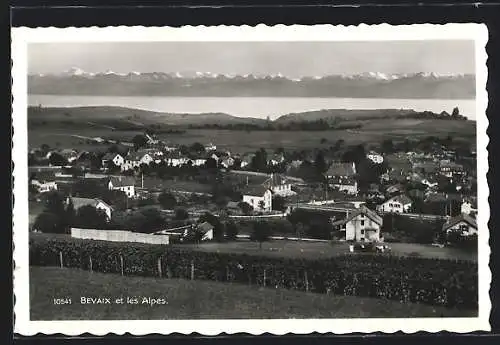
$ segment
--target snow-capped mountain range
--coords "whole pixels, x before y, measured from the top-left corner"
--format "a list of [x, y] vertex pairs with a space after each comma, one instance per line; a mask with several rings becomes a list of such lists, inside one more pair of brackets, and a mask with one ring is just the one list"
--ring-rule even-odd
[[290, 77], [279, 73], [265, 75], [255, 74], [222, 74], [209, 72], [191, 71], [161, 72], [134, 72], [120, 73], [109, 70], [102, 72], [88, 72], [76, 67], [60, 73], [30, 75], [28, 79], [29, 92], [33, 94], [91, 95], [128, 96], [193, 96], [204, 97], [314, 97], [391, 98], [473, 98], [475, 94], [475, 76], [466, 74], [440, 74], [432, 72], [424, 72], [400, 74], [393, 74], [377, 72], [367, 72], [356, 74], [348, 74], [317, 76]]
[[378, 72], [366, 72], [355, 74], [346, 74], [319, 76], [305, 76], [298, 78], [287, 77], [280, 73], [272, 74], [224, 74], [208, 72], [193, 71], [175, 72], [141, 72], [133, 71], [126, 73], [115, 72], [109, 69], [103, 72], [88, 72], [78, 67], [73, 67], [60, 73], [44, 74], [34, 74], [29, 76], [34, 77], [80, 77], [93, 78], [102, 76], [135, 77], [143, 76], [155, 79], [197, 79], [201, 78], [224, 79], [248, 79], [252, 80], [259, 79], [285, 79], [296, 82], [308, 80], [318, 80], [335, 77], [345, 79], [368, 79], [385, 80], [387, 81], [413, 77], [430, 78], [438, 79], [441, 78], [463, 78], [467, 76], [466, 74], [453, 73], [445, 74], [430, 72], [419, 72], [411, 73], [393, 74]]

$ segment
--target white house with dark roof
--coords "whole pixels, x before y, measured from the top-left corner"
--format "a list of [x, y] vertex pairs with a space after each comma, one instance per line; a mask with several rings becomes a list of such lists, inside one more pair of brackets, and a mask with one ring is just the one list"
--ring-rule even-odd
[[242, 191], [243, 197], [243, 201], [249, 204], [256, 211], [263, 211], [267, 212], [271, 211], [272, 205], [272, 190], [262, 185], [256, 186], [249, 186]]
[[451, 218], [444, 224], [442, 230], [448, 234], [452, 232], [459, 232], [463, 236], [469, 236], [478, 233], [476, 220], [470, 216], [462, 213], [461, 215]]
[[45, 171], [41, 172], [37, 172], [33, 174], [35, 175], [30, 179], [31, 186], [32, 185], [37, 188], [37, 189], [39, 193], [43, 193], [58, 189], [58, 186], [55, 177], [55, 173], [50, 171]]
[[291, 189], [292, 185], [285, 177], [280, 174], [272, 174], [267, 180], [262, 183], [263, 186], [271, 190], [273, 194], [285, 197], [297, 194]]
[[179, 166], [186, 164], [189, 160], [188, 158], [184, 156], [179, 152], [169, 152], [164, 156], [164, 160], [166, 164], [174, 167]]
[[383, 163], [384, 159], [384, 157], [380, 154], [374, 151], [371, 151], [365, 156], [374, 163], [377, 164], [379, 164]]
[[377, 211], [385, 213], [402, 213], [409, 212], [411, 208], [412, 204], [412, 200], [407, 196], [403, 194], [392, 197], [382, 204], [377, 207]]
[[461, 207], [461, 213], [469, 215], [477, 214], [478, 211], [477, 206], [477, 202], [474, 201], [476, 200], [466, 200], [466, 199], [462, 202]]
[[361, 207], [348, 213], [345, 219], [332, 222], [334, 229], [345, 233], [345, 240], [350, 241], [359, 241], [376, 242], [380, 241], [380, 231], [384, 220], [375, 212], [363, 206], [359, 206]]
[[123, 156], [117, 153], [106, 153], [102, 158], [102, 165], [105, 167], [111, 160], [116, 166], [120, 167], [123, 164], [125, 160]]
[[325, 178], [326, 177], [330, 186], [338, 190], [346, 193], [352, 195], [357, 195], [358, 191], [358, 187], [357, 182], [355, 178], [356, 174], [356, 166], [354, 162], [349, 163], [333, 162], [325, 174]]
[[131, 153], [125, 157], [124, 162], [121, 166], [121, 170], [124, 171], [128, 170], [133, 169], [140, 166], [141, 164], [145, 164], [149, 165], [150, 163], [154, 161], [154, 159], [150, 153], [138, 151], [136, 152]]
[[135, 190], [135, 181], [133, 177], [125, 176], [115, 176], [111, 177], [108, 183], [108, 189], [111, 190], [118, 190], [123, 192], [130, 198], [134, 197], [136, 195]]
[[75, 211], [78, 211], [81, 207], [86, 206], [91, 206], [98, 210], [101, 210], [106, 214], [107, 220], [110, 220], [112, 216], [112, 207], [102, 200], [97, 198], [88, 198], [72, 197], [68, 197], [67, 201], [65, 202], [69, 203], [70, 198], [71, 199]]

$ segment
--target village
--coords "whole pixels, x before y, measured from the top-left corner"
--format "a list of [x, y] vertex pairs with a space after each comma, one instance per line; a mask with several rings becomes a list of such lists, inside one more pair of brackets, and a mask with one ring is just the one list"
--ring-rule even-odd
[[271, 239], [338, 241], [369, 243], [408, 242], [433, 244], [437, 246], [470, 244], [477, 242], [477, 202], [475, 152], [452, 144], [452, 139], [426, 138], [416, 142], [396, 143], [386, 140], [368, 150], [362, 145], [348, 147], [338, 142], [328, 150], [313, 152], [289, 152], [281, 148], [268, 153], [263, 149], [242, 154], [219, 148], [211, 143], [202, 144], [195, 142], [190, 147], [168, 144], [150, 133], [137, 134], [129, 144], [113, 143], [95, 152], [43, 146], [29, 151], [30, 207], [41, 211], [34, 216], [30, 209], [31, 230], [35, 232], [71, 233], [73, 237], [113, 240], [155, 243], [180, 243], [250, 239], [262, 242]]

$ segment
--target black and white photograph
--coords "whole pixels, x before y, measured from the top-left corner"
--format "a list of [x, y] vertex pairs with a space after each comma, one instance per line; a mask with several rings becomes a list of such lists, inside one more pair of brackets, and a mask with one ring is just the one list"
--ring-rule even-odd
[[18, 328], [27, 334], [39, 331], [77, 334], [137, 328], [139, 333], [197, 331], [203, 334], [226, 332], [377, 331], [488, 330], [489, 305], [488, 186], [486, 95], [486, 29], [478, 24], [455, 24], [446, 29], [435, 26], [320, 28], [209, 28], [156, 28], [20, 29], [13, 39], [14, 130], [14, 220], [15, 294], [24, 298], [16, 306]]

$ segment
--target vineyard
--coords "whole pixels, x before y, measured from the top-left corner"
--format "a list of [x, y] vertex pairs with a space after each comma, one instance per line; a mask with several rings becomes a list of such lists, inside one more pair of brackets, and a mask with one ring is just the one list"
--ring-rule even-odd
[[377, 255], [345, 255], [327, 259], [312, 260], [296, 259], [281, 259], [237, 254], [201, 252], [194, 249], [187, 250], [175, 249], [161, 245], [129, 244], [59, 238], [30, 238], [30, 266], [60, 266], [106, 273], [117, 273], [122, 275], [207, 280], [222, 282], [231, 282], [269, 287], [348, 296], [371, 297], [406, 302], [414, 302], [432, 305], [475, 310], [478, 306], [478, 289], [477, 264], [472, 262]]

